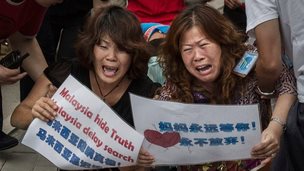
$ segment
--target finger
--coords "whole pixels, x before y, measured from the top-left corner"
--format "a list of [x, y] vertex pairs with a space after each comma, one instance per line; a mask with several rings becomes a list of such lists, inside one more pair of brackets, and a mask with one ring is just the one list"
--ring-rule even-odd
[[243, 3], [238, 0], [234, 0], [234, 1], [236, 5], [237, 7], [238, 5], [238, 7], [242, 5], [242, 4]]
[[261, 142], [253, 147], [252, 150], [253, 152], [258, 151], [262, 150], [260, 149], [265, 149], [266, 147], [271, 145], [271, 144], [274, 140], [273, 136], [270, 135], [272, 134], [269, 134], [266, 130], [264, 131], [263, 131], [261, 139]]
[[154, 161], [154, 157], [149, 155], [150, 156], [143, 155], [139, 155], [138, 157], [138, 161], [139, 160], [145, 161], [143, 160], [148, 161], [152, 161], [153, 162]]
[[146, 151], [142, 150], [140, 150], [140, 152], [138, 156], [139, 159], [142, 160], [154, 160], [154, 158], [151, 154]]
[[269, 141], [264, 141], [266, 142], [262, 142], [256, 145], [252, 148], [252, 152], [254, 153], [258, 153], [260, 151], [262, 150], [260, 149], [264, 149], [271, 144], [270, 143]]
[[266, 138], [263, 138], [261, 143], [257, 145], [252, 148], [252, 155], [258, 156], [263, 155], [270, 155], [275, 152], [279, 149], [279, 144], [277, 140], [271, 136], [266, 136]]
[[252, 153], [252, 156], [256, 158], [264, 158], [271, 157], [277, 153], [279, 149], [278, 146], [273, 145], [271, 146], [270, 146], [262, 150], [255, 153]]
[[39, 110], [33, 108], [32, 111], [33, 118], [37, 118], [43, 121], [48, 122], [49, 122], [49, 119], [43, 115], [42, 116], [41, 111], [37, 111]]
[[154, 161], [154, 157], [147, 151], [142, 148], [141, 148], [138, 156], [137, 163], [142, 166], [150, 166]]
[[232, 2], [233, 8], [236, 8], [240, 6], [240, 2], [237, 0], [230, 0], [231, 4]]
[[269, 157], [261, 161], [261, 165], [265, 165], [271, 161], [273, 157]]
[[56, 119], [54, 117], [58, 116], [57, 115], [56, 110], [54, 109], [52, 104], [43, 104], [43, 107], [44, 111], [42, 111], [52, 116], [52, 119]]
[[226, 6], [230, 8], [231, 9], [233, 9], [233, 4], [229, 1], [231, 0], [225, 0], [224, 2]]
[[138, 165], [143, 166], [151, 166], [153, 164], [154, 160], [148, 160], [138, 159], [137, 162]]
[[45, 118], [49, 120], [52, 119], [54, 119], [56, 115], [56, 111], [53, 109], [57, 107], [54, 106], [55, 103], [50, 99], [49, 98], [41, 97], [34, 105], [32, 109], [32, 111], [33, 115], [39, 118]]
[[7, 68], [1, 65], [0, 66], [1, 72], [5, 73], [6, 77], [12, 77], [17, 75], [20, 74], [20, 70], [18, 69], [13, 69]]
[[49, 87], [47, 94], [46, 93], [46, 97], [47, 97], [51, 98], [55, 93], [57, 91], [57, 87], [53, 86], [55, 85], [49, 84], [48, 88]]
[[57, 104], [50, 98], [46, 97], [42, 97], [43, 101], [44, 101], [42, 105], [51, 107], [54, 111], [58, 108]]
[[138, 161], [141, 161], [141, 163], [153, 163], [154, 162], [154, 158], [148, 157], [138, 157]]
[[18, 81], [27, 75], [27, 73], [25, 72], [21, 73], [20, 73], [16, 75], [12, 76], [10, 76], [8, 80], [9, 82], [13, 82], [14, 83]]
[[33, 106], [32, 113], [33, 111], [34, 116], [41, 118], [45, 118], [49, 120], [49, 119], [53, 119], [53, 116], [47, 111], [43, 108], [38, 105], [34, 105], [36, 106]]

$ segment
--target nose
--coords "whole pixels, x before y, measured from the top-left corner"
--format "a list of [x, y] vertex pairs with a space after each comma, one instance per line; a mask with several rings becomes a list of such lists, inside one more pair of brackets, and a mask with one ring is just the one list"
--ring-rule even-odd
[[204, 55], [202, 53], [200, 48], [199, 47], [195, 47], [193, 51], [194, 55], [193, 53], [194, 57], [194, 61], [197, 62], [198, 62], [204, 59]]
[[109, 54], [108, 54], [106, 59], [109, 61], [116, 61], [117, 59], [117, 55], [118, 51], [117, 48], [112, 48], [109, 52]]

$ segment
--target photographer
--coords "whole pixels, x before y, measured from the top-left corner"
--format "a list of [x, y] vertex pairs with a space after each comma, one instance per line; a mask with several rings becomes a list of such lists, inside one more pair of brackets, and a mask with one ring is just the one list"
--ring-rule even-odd
[[[44, 58], [38, 43], [37, 42], [35, 36], [38, 31], [44, 16], [45, 12], [48, 7], [57, 3], [61, 3], [62, 0], [4, 0], [0, 2], [0, 42], [5, 41], [3, 40], [8, 39], [12, 49], [16, 49], [20, 50], [21, 54], [29, 52], [30, 56], [22, 62], [22, 67], [27, 73], [20, 73], [19, 69], [9, 69], [1, 65], [0, 66], [0, 85], [11, 84], [16, 82], [24, 77], [28, 73], [30, 77], [34, 80], [36, 80], [47, 66], [47, 64]], [[18, 144], [18, 140], [5, 134], [2, 130], [3, 123], [2, 104], [2, 98], [0, 93], [1, 100], [0, 103], [0, 150], [4, 150], [12, 147]]]

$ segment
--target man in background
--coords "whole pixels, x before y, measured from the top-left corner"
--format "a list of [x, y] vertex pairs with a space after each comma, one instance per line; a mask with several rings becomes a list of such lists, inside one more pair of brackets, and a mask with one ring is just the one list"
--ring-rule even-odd
[[[20, 69], [10, 69], [0, 65], [0, 86], [6, 84], [11, 84], [16, 82], [23, 78], [27, 74], [34, 80], [36, 80], [47, 66], [47, 64], [35, 37], [36, 33], [38, 32], [44, 16], [45, 12], [48, 7], [57, 3], [61, 3], [63, 0], [2, 0], [0, 3], [0, 42], [5, 41], [3, 40], [8, 39], [11, 46], [13, 50], [19, 50], [23, 56], [23, 54], [27, 53], [31, 55], [23, 61], [22, 66], [26, 73], [20, 73]], [[3, 123], [2, 98], [0, 93], [1, 100], [0, 105], [0, 150], [4, 150], [12, 147], [18, 144], [18, 140], [6, 134], [2, 131]]]
[[262, 94], [266, 94], [270, 95], [274, 93], [273, 89], [282, 69], [282, 59], [288, 59], [283, 62], [291, 67], [293, 66], [295, 74], [297, 78], [297, 86], [298, 100], [289, 112], [287, 120], [276, 118], [276, 123], [282, 127], [283, 137], [282, 135], [280, 149], [276, 157], [272, 163], [272, 170], [304, 170], [304, 165], [303, 161], [304, 155], [304, 56], [304, 11], [302, 10], [304, 7], [304, 0], [246, 0], [247, 31], [249, 31], [249, 35], [255, 35], [259, 53], [259, 58], [256, 69], [258, 82]]

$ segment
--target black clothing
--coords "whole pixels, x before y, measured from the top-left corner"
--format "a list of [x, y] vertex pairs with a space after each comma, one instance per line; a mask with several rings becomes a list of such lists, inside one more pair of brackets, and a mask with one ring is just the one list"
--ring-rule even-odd
[[[160, 84], [154, 83], [146, 76], [143, 78], [137, 79], [132, 81], [127, 89], [121, 98], [116, 104], [111, 107], [119, 116], [131, 126], [134, 127], [131, 107], [129, 95], [129, 92], [140, 96], [152, 98], [156, 89], [156, 88], [160, 87]], [[88, 88], [92, 90], [89, 77], [89, 70], [83, 67], [76, 62], [70, 63], [64, 62], [66, 63], [62, 63], [56, 64], [47, 68], [44, 72], [50, 81], [57, 87], [59, 87], [63, 81], [67, 78], [70, 73], [73, 76], [84, 85], [88, 87]]]
[[239, 7], [235, 9], [231, 9], [227, 6], [225, 4], [224, 9], [224, 16], [226, 16], [239, 30], [245, 33], [246, 31], [246, 26], [247, 22], [245, 10], [240, 7]]
[[304, 104], [297, 101], [293, 107], [292, 106], [288, 114], [286, 125], [286, 130], [283, 134], [281, 139], [279, 153], [278, 153], [276, 158], [272, 161], [272, 166], [271, 170], [275, 171], [279, 170], [286, 171], [300, 171], [304, 170], [303, 153], [304, 155]]

